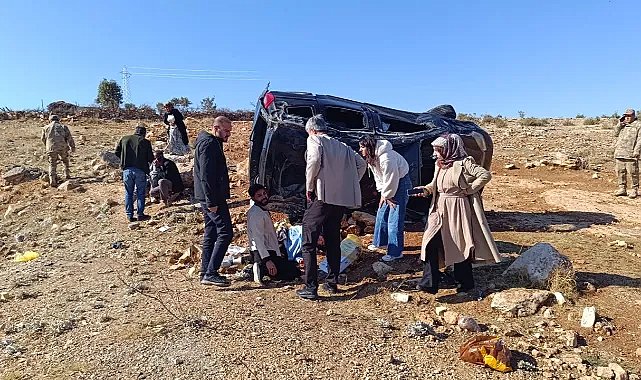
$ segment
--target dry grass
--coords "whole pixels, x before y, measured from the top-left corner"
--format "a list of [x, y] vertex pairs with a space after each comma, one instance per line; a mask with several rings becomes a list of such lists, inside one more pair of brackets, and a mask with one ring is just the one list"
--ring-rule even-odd
[[560, 267], [553, 271], [548, 279], [547, 288], [554, 292], [560, 292], [568, 299], [576, 299], [578, 295], [576, 277], [576, 273], [572, 267]]
[[18, 371], [9, 371], [2, 374], [1, 380], [23, 380], [28, 378], [20, 372]]

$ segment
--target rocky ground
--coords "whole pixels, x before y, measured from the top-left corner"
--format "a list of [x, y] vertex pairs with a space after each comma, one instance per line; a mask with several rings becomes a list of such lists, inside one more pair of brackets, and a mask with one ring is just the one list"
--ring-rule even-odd
[[[488, 219], [502, 254], [515, 258], [538, 242], [549, 242], [572, 261], [579, 291], [566, 290], [564, 304], [549, 302], [528, 316], [516, 317], [491, 307], [494, 300], [516, 290], [514, 280], [501, 274], [510, 262], [474, 268], [479, 288], [474, 294], [459, 296], [451, 289], [442, 290], [436, 297], [409, 291], [411, 280], [420, 276], [418, 257], [421, 233], [419, 226], [408, 231], [405, 256], [385, 278], [379, 278], [372, 268], [380, 255], [366, 251], [347, 273], [339, 295], [321, 294], [321, 301], [309, 302], [296, 298], [293, 286], [273, 284], [264, 288], [239, 279], [229, 288], [219, 290], [201, 286], [187, 269], [169, 269], [175, 258], [202, 238], [201, 216], [187, 200], [165, 209], [153, 204], [147, 209], [154, 219], [129, 229], [123, 210], [123, 191], [117, 172], [100, 159], [100, 153], [113, 148], [120, 137], [133, 131], [133, 122], [119, 123], [83, 119], [68, 122], [79, 148], [72, 160], [74, 183], [66, 190], [51, 189], [40, 179], [0, 188], [0, 379], [278, 379], [282, 378], [451, 379], [627, 378], [641, 373], [641, 323], [636, 315], [641, 309], [641, 201], [610, 196], [616, 186], [611, 157], [612, 123], [604, 118], [601, 125], [585, 126], [578, 120], [553, 120], [545, 127], [526, 127], [511, 119], [506, 126], [485, 125], [495, 140], [494, 178], [483, 193]], [[46, 171], [39, 134], [42, 121], [31, 119], [0, 122], [0, 169], [4, 175], [15, 165]], [[459, 327], [459, 316], [471, 316], [483, 333], [501, 336], [512, 351], [514, 372], [504, 373], [463, 362], [458, 357], [459, 347], [478, 333], [469, 319]], [[251, 123], [236, 123], [230, 144], [226, 146], [233, 185], [232, 213], [236, 224], [236, 244], [244, 247], [243, 215], [247, 207], [246, 155]], [[596, 324], [590, 328], [580, 326], [585, 307], [596, 307]], [[15, 255], [29, 251], [39, 252], [40, 258], [24, 263], [14, 262]], [[211, 121], [190, 119], [186, 124], [194, 132], [205, 127]], [[409, 295], [408, 302], [398, 302], [391, 294]], [[160, 136], [161, 128], [152, 126], [155, 136]], [[372, 237], [364, 236], [365, 247]]]

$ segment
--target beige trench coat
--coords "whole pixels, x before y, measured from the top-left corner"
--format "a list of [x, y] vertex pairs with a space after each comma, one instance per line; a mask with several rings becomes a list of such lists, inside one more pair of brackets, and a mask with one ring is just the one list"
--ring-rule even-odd
[[[467, 198], [470, 203], [472, 214], [472, 232], [474, 243], [474, 261], [479, 262], [499, 262], [501, 257], [486, 220], [481, 198], [478, 192], [491, 180], [491, 173], [482, 167], [476, 164], [471, 156], [469, 156], [463, 160], [454, 162], [451, 169], [454, 170], [453, 176], [458, 177], [459, 187], [467, 194]], [[440, 226], [430, 226], [428, 222], [422, 239], [421, 258], [424, 262], [426, 259], [426, 246], [439, 230]], [[438, 177], [440, 169], [436, 166], [434, 177], [431, 183], [425, 186], [426, 190], [434, 195], [432, 198], [429, 214], [432, 214], [439, 195], [436, 191], [436, 180]], [[444, 262], [444, 257], [440, 257], [441, 266]], [[442, 251], [438, 256], [443, 256]]]

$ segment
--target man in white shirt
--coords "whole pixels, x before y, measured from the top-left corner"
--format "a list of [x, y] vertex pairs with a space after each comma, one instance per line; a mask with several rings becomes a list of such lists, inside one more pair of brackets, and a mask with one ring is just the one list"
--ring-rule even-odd
[[288, 260], [286, 255], [281, 252], [276, 232], [270, 214], [265, 208], [269, 202], [266, 188], [262, 185], [258, 184], [252, 184], [249, 188], [248, 192], [254, 203], [247, 211], [247, 230], [251, 252], [254, 259], [254, 282], [262, 283], [262, 275], [267, 275], [271, 278], [277, 280], [290, 281], [301, 276], [301, 274], [295, 263]]

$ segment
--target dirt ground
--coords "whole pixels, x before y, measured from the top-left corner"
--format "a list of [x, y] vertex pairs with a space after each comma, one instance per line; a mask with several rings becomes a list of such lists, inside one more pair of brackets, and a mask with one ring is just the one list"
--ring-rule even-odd
[[[274, 284], [264, 287], [240, 279], [224, 290], [201, 286], [186, 270], [169, 270], [169, 259], [202, 239], [202, 217], [186, 200], [166, 209], [151, 204], [146, 211], [155, 220], [130, 231], [124, 214], [123, 189], [116, 172], [101, 167], [100, 152], [112, 149], [120, 137], [133, 131], [134, 122], [119, 123], [93, 120], [67, 121], [79, 147], [72, 159], [72, 174], [82, 186], [77, 192], [49, 188], [42, 179], [0, 188], [0, 196], [0, 312], [0, 379], [397, 379], [575, 379], [596, 374], [596, 367], [617, 363], [632, 373], [641, 374], [641, 358], [634, 353], [641, 345], [641, 324], [637, 315], [641, 310], [641, 201], [611, 196], [616, 186], [611, 158], [612, 126], [604, 120], [603, 125], [586, 126], [555, 120], [547, 127], [525, 127], [512, 119], [506, 127], [487, 126], [495, 141], [493, 179], [483, 192], [487, 217], [501, 252], [515, 257], [537, 242], [549, 242], [573, 261], [578, 283], [589, 282], [597, 289], [584, 291], [572, 302], [551, 307], [552, 314], [508, 319], [490, 308], [491, 293], [512, 287], [501, 274], [509, 263], [474, 268], [479, 290], [474, 296], [457, 296], [452, 288], [443, 290], [436, 296], [412, 292], [409, 303], [395, 302], [389, 294], [409, 287], [407, 282], [420, 276], [420, 225], [407, 231], [405, 258], [393, 264], [395, 269], [386, 280], [379, 280], [370, 266], [380, 256], [366, 251], [348, 272], [337, 296], [321, 293], [320, 301], [302, 301], [294, 295], [295, 286]], [[439, 336], [418, 338], [408, 335], [408, 326], [420, 320], [437, 324], [436, 305], [473, 317], [492, 334], [503, 336], [519, 368], [509, 374], [459, 361], [458, 348], [475, 334], [440, 325]], [[47, 170], [39, 137], [42, 121], [0, 121], [0, 171], [19, 165]], [[236, 123], [230, 143], [226, 147], [233, 186], [232, 211], [235, 221], [242, 224], [247, 205], [245, 171], [251, 123]], [[528, 164], [558, 152], [585, 159], [586, 169], [576, 170], [550, 165], [527, 168]], [[601, 319], [616, 327], [612, 335], [579, 327], [584, 306], [595, 306]], [[579, 348], [566, 348], [558, 338], [571, 329], [581, 335]], [[38, 251], [40, 258], [23, 264], [12, 261], [15, 253]], [[187, 120], [191, 132], [204, 128], [209, 120]], [[235, 243], [246, 245], [246, 237], [239, 233]], [[627, 248], [610, 244], [616, 240], [626, 241]], [[581, 365], [573, 364], [568, 356], [580, 357]], [[122, 249], [111, 247], [120, 240]], [[157, 137], [161, 128], [152, 126]], [[366, 247], [372, 237], [363, 238]]]

